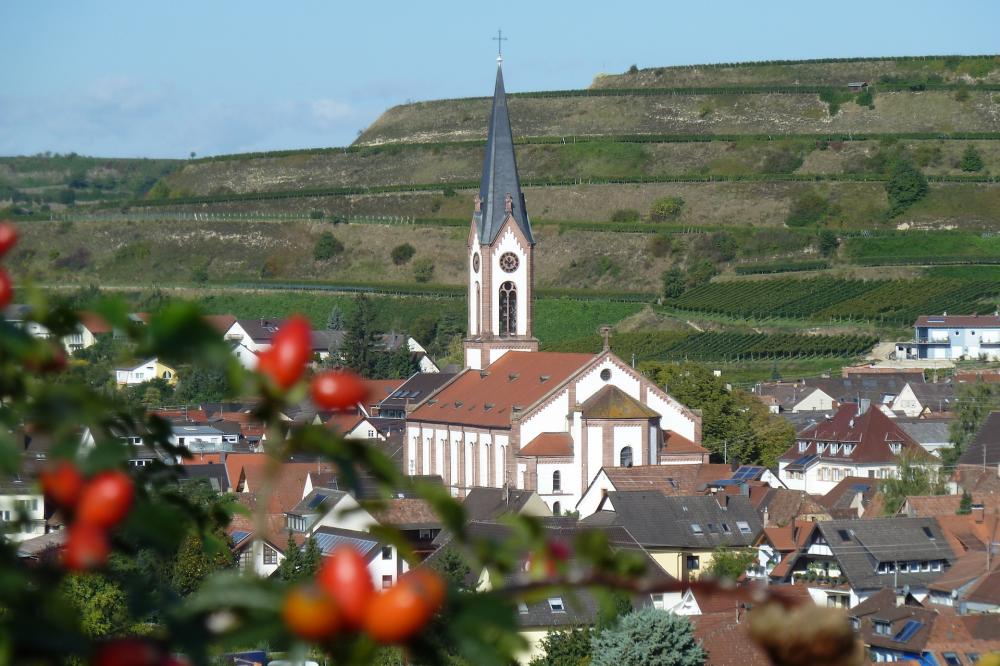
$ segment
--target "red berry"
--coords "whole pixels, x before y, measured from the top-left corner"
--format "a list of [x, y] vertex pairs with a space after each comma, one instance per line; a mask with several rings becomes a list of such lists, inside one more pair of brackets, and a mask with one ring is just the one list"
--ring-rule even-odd
[[100, 644], [96, 647], [91, 660], [91, 666], [161, 666], [165, 658], [162, 649], [154, 643], [146, 639], [134, 638], [126, 638], [114, 639]]
[[553, 539], [547, 542], [546, 548], [550, 557], [559, 562], [565, 562], [571, 557], [571, 548], [565, 541], [558, 539]]
[[367, 399], [368, 392], [367, 387], [362, 379], [354, 373], [349, 371], [326, 371], [315, 376], [311, 383], [311, 394], [314, 404], [321, 409], [334, 410], [349, 408]]
[[399, 643], [407, 641], [423, 629], [440, 607], [445, 597], [445, 586], [439, 575], [429, 570], [421, 569], [411, 571], [400, 577], [396, 585], [384, 591], [375, 597], [368, 606], [364, 626], [367, 633], [376, 641], [382, 643]]
[[131, 478], [123, 472], [116, 470], [99, 473], [85, 485], [77, 509], [77, 520], [81, 523], [107, 529], [119, 523], [128, 514], [134, 495], [134, 487]]
[[0, 268], [0, 309], [5, 308], [12, 300], [14, 290], [12, 281], [8, 273], [2, 268]]
[[39, 477], [43, 493], [62, 509], [74, 508], [78, 501], [84, 486], [84, 478], [75, 465], [67, 461], [63, 461], [41, 471]]
[[106, 532], [100, 528], [85, 524], [76, 524], [68, 528], [67, 541], [62, 555], [63, 566], [72, 571], [86, 571], [101, 567], [106, 564], [110, 551], [110, 546]]
[[10, 222], [5, 221], [0, 223], [0, 258], [4, 255], [16, 244], [18, 237], [17, 228]]
[[343, 614], [345, 624], [348, 628], [357, 629], [363, 625], [367, 608], [374, 595], [374, 588], [366, 561], [357, 550], [349, 546], [340, 546], [323, 562], [317, 574], [317, 584], [332, 597]]
[[312, 356], [312, 341], [311, 324], [304, 316], [297, 315], [285, 320], [272, 340], [272, 346], [258, 357], [258, 371], [267, 376], [280, 388], [287, 389], [294, 385], [304, 373], [306, 364]]
[[339, 630], [342, 624], [341, 612], [335, 601], [327, 592], [312, 585], [300, 585], [293, 588], [287, 595], [283, 603], [282, 612], [286, 625], [292, 633], [301, 638], [312, 641], [319, 641], [329, 638]]

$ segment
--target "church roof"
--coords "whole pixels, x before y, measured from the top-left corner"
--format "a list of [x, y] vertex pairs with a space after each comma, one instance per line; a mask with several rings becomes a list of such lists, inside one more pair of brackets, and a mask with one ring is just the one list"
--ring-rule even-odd
[[595, 358], [593, 354], [546, 352], [530, 352], [510, 351], [482, 371], [468, 369], [407, 417], [410, 422], [423, 421], [464, 425], [510, 428], [512, 414], [519, 413], [544, 397]]
[[480, 243], [489, 244], [495, 239], [507, 216], [505, 202], [506, 195], [510, 194], [512, 198], [512, 216], [529, 242], [534, 243], [519, 180], [501, 67], [498, 65], [496, 82], [484, 159], [480, 191], [481, 211], [475, 214]]
[[573, 440], [571, 434], [566, 432], [544, 432], [539, 434], [517, 452], [517, 456], [573, 456]]
[[583, 403], [581, 407], [581, 411], [584, 417], [590, 419], [644, 419], [661, 417], [659, 413], [636, 400], [614, 385], [607, 385]]

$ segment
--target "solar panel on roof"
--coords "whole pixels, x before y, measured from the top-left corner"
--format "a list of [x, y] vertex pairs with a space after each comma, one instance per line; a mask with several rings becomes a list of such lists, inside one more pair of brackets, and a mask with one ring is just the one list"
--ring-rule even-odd
[[737, 469], [732, 478], [736, 480], [750, 480], [755, 478], [763, 471], [764, 467], [754, 466], [742, 466]]
[[906, 642], [921, 628], [923, 623], [921, 621], [913, 620], [908, 620], [901, 630], [894, 636], [892, 640], [898, 642]]
[[866, 492], [870, 489], [869, 485], [861, 483], [856, 483], [851, 486], [852, 490], [856, 492]]
[[317, 494], [308, 504], [308, 509], [313, 509], [317, 507], [326, 500], [328, 496], [323, 494]]
[[234, 544], [237, 544], [246, 538], [250, 533], [249, 531], [235, 530], [231, 534]]
[[818, 454], [810, 454], [799, 457], [785, 468], [791, 470], [795, 470], [804, 469], [809, 464], [818, 458]]
[[343, 545], [348, 545], [354, 548], [363, 555], [366, 555], [378, 546], [378, 542], [374, 540], [358, 538], [345, 535], [322, 533], [318, 532], [314, 534], [317, 545], [325, 556], [330, 553], [337, 547]]

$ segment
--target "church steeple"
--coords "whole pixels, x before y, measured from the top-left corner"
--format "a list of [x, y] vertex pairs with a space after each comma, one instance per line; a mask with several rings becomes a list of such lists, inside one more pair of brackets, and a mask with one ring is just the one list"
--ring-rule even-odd
[[469, 308], [468, 335], [464, 342], [466, 367], [482, 370], [509, 351], [538, 351], [538, 341], [533, 335], [534, 241], [519, 180], [502, 71], [499, 58], [484, 158], [480, 192], [476, 195], [468, 242]]
[[[498, 57], [496, 81], [484, 158], [480, 192], [480, 210], [476, 213], [479, 243], [490, 244], [494, 241], [509, 213], [533, 246], [534, 242], [520, 184], [509, 117], [501, 63]], [[509, 211], [506, 203], [509, 194]]]

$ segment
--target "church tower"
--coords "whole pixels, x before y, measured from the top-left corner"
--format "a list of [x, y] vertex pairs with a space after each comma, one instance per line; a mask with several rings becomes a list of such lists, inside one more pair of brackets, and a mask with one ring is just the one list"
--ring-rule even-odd
[[496, 81], [484, 158], [480, 190], [477, 196], [468, 241], [468, 270], [469, 278], [468, 309], [468, 336], [464, 342], [466, 367], [482, 370], [508, 351], [538, 351], [538, 340], [532, 335], [534, 270], [533, 259], [534, 241], [519, 180], [502, 73], [501, 58], [498, 58]]

